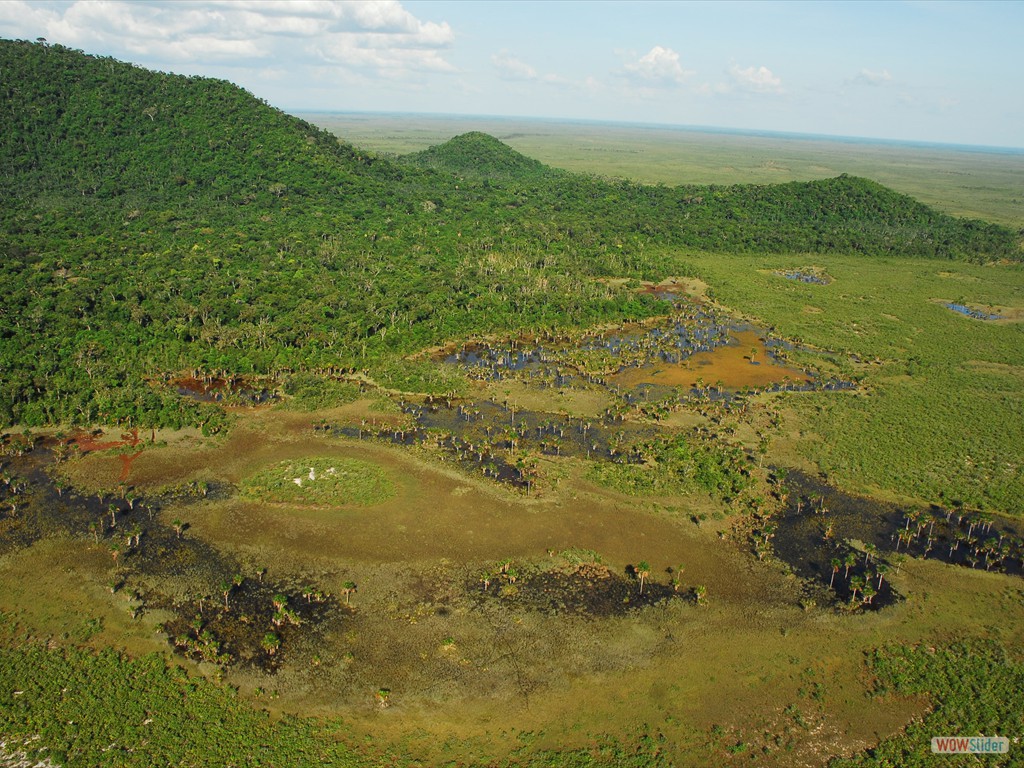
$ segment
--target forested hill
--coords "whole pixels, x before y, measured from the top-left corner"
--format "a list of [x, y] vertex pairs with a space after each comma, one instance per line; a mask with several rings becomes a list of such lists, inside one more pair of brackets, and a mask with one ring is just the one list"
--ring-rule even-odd
[[685, 270], [679, 255], [687, 249], [760, 252], [813, 250], [991, 260], [1019, 257], [1014, 234], [1001, 227], [949, 218], [865, 180], [848, 178], [773, 187], [650, 187], [553, 171], [480, 133], [459, 137], [428, 153], [396, 162], [374, 158], [222, 81], [157, 73], [58, 46], [0, 40], [0, 276], [6, 293], [0, 307], [0, 423], [215, 424], [220, 412], [178, 396], [163, 382], [182, 371], [261, 373], [285, 382], [293, 373], [356, 366], [395, 386], [426, 386], [401, 356], [448, 338], [498, 329], [583, 324], [662, 311], [653, 299], [610, 290], [594, 276], [659, 277]]
[[522, 155], [492, 136], [479, 132], [471, 132], [455, 137], [444, 144], [402, 157], [403, 163], [424, 168], [432, 168], [466, 177], [483, 180], [510, 179], [526, 180], [531, 179], [545, 180], [563, 174], [535, 160]]

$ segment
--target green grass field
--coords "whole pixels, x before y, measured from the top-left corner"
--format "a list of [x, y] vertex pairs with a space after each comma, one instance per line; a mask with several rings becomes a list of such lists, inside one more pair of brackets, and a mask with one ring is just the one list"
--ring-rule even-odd
[[650, 184], [763, 184], [834, 177], [843, 173], [866, 177], [955, 215], [1024, 228], [1024, 152], [975, 150], [961, 148], [805, 137], [758, 136], [705, 130], [506, 118], [385, 115], [354, 113], [308, 113], [299, 116], [331, 131], [355, 146], [379, 153], [405, 154], [422, 150], [469, 131], [478, 130], [493, 135], [521, 153], [555, 167], [583, 173], [626, 178]]

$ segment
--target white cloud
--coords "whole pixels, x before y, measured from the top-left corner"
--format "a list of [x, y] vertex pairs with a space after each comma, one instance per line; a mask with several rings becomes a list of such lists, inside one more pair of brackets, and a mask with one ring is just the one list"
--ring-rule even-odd
[[763, 93], [782, 93], [782, 81], [765, 66], [741, 68], [734, 63], [729, 71], [735, 83], [743, 89]]
[[656, 45], [648, 53], [636, 60], [624, 64], [625, 71], [630, 78], [642, 84], [654, 85], [680, 85], [695, 72], [684, 69], [680, 62], [679, 54], [671, 49]]
[[454, 41], [454, 34], [447, 22], [422, 21], [395, 0], [81, 0], [58, 3], [28, 3], [17, 0], [0, 0], [0, 36], [31, 38], [42, 36], [54, 42], [118, 56], [128, 55], [150, 66], [219, 63], [244, 65], [290, 59], [300, 66], [326, 61], [338, 66], [368, 69], [390, 77], [454, 70], [442, 54]]
[[892, 76], [888, 70], [884, 69], [876, 71], [865, 68], [858, 73], [855, 79], [856, 82], [875, 86], [883, 85], [892, 81]]
[[533, 67], [510, 55], [507, 52], [503, 51], [497, 54], [491, 56], [491, 60], [497, 70], [499, 75], [502, 79], [513, 80], [523, 80], [528, 81], [538, 79], [539, 75], [537, 71]]

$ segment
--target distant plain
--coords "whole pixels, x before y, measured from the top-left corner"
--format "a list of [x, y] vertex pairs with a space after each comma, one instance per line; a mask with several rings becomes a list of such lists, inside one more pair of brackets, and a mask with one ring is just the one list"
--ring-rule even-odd
[[355, 146], [374, 153], [398, 155], [420, 151], [472, 130], [491, 134], [519, 152], [551, 166], [577, 172], [663, 185], [770, 183], [813, 180], [847, 174], [869, 178], [951, 214], [1024, 228], [1024, 150], [882, 141], [807, 135], [728, 131], [719, 129], [513, 118], [397, 114], [309, 112], [296, 115], [332, 132]]

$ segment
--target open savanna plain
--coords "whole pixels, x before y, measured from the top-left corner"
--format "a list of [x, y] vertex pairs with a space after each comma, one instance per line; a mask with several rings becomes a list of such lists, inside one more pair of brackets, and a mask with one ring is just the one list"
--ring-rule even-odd
[[[297, 763], [325, 754], [340, 764], [647, 765], [819, 765], [887, 743], [905, 763], [928, 760], [926, 724], [1019, 730], [1020, 701], [999, 687], [1019, 685], [1019, 659], [985, 656], [1024, 642], [1024, 591], [1015, 561], [963, 563], [898, 553], [897, 530], [923, 509], [989, 516], [1011, 541], [1019, 541], [1024, 350], [1019, 322], [978, 320], [945, 307], [955, 302], [1010, 316], [1024, 305], [1024, 275], [1019, 268], [807, 255], [751, 257], [680, 254], [692, 277], [667, 281], [666, 317], [602, 330], [599, 337], [629, 339], [707, 311], [725, 342], [680, 361], [646, 359], [616, 385], [595, 375], [603, 359], [583, 331], [546, 344], [561, 373], [511, 363], [537, 339], [465, 339], [426, 357], [463, 383], [442, 398], [391, 391], [354, 379], [331, 404], [283, 396], [267, 406], [229, 406], [230, 431], [211, 438], [189, 430], [142, 433], [11, 435], [5, 468], [26, 483], [3, 518], [4, 711], [32, 721], [67, 764], [140, 764], [155, 754], [192, 765], [206, 759], [178, 743], [189, 726], [154, 703], [135, 710], [132, 683], [168, 659], [190, 675], [164, 671], [159, 683], [215, 712], [238, 764], [260, 763], [261, 743], [293, 743]], [[877, 587], [878, 606], [828, 586], [833, 569], [815, 573], [814, 554], [786, 559], [770, 545], [794, 500], [820, 511], [814, 542], [856, 553], [837, 581]], [[929, 648], [949, 684], [977, 658], [996, 666], [975, 674], [980, 690], [913, 683], [907, 669], [886, 673], [890, 655]], [[114, 648], [147, 662], [99, 660], [53, 690], [30, 674], [76, 648]], [[117, 758], [109, 761], [73, 724], [87, 695], [121, 721]], [[838, 529], [823, 497], [787, 483], [785, 468], [828, 478]], [[856, 537], [842, 528], [845, 493], [869, 502]], [[704, 453], [677, 459], [650, 446], [659, 439], [702, 445]], [[656, 385], [674, 371], [680, 389], [629, 389], [646, 378]], [[26, 652], [47, 642], [47, 662], [25, 663]], [[501, 351], [490, 366], [466, 362], [491, 347]], [[796, 386], [808, 380], [849, 382], [845, 387]], [[33, 745], [13, 739], [3, 749], [11, 756]], [[486, 438], [493, 464], [473, 458]], [[238, 693], [209, 704], [227, 684]], [[789, 279], [794, 271], [822, 282]]]

